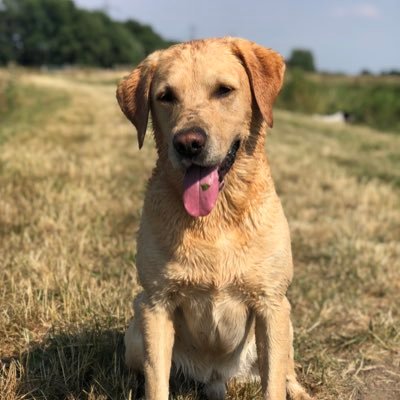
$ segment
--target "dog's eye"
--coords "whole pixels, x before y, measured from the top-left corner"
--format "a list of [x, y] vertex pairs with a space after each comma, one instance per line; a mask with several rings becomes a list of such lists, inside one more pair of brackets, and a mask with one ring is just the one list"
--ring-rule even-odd
[[225, 97], [232, 93], [234, 90], [233, 88], [226, 85], [219, 85], [215, 91], [214, 95], [219, 98]]
[[171, 103], [175, 101], [176, 99], [176, 97], [173, 91], [169, 88], [167, 88], [157, 96], [157, 100], [164, 103]]

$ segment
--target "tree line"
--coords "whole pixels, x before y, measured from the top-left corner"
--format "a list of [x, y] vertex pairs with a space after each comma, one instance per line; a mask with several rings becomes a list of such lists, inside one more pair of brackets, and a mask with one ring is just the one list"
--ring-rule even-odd
[[101, 11], [89, 11], [76, 7], [72, 0], [0, 0], [0, 64], [4, 65], [13, 62], [27, 66], [38, 66], [47, 65], [52, 66], [79, 65], [109, 67], [128, 64], [136, 64], [147, 55], [156, 49], [168, 47], [172, 42], [166, 40], [156, 33], [151, 27], [132, 20], [121, 22], [112, 20], [108, 15]]

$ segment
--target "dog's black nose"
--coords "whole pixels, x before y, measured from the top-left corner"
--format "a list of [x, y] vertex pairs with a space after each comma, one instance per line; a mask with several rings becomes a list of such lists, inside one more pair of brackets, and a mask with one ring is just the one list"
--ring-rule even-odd
[[177, 133], [173, 139], [173, 144], [176, 151], [182, 156], [190, 158], [199, 155], [205, 146], [206, 142], [207, 136], [204, 130], [201, 128], [193, 128], [182, 130]]

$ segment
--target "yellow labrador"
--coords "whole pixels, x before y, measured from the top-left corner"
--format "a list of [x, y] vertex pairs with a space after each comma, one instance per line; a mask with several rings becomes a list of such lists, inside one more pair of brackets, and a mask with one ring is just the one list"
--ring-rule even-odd
[[267, 125], [272, 126], [272, 105], [281, 87], [285, 68], [282, 57], [273, 51], [246, 40], [227, 37], [183, 43], [151, 54], [118, 85], [117, 96], [121, 109], [137, 129], [139, 148], [143, 145], [150, 111], [152, 118], [158, 158], [147, 188], [137, 245], [137, 267], [139, 278], [144, 290], [134, 301], [134, 318], [125, 335], [126, 361], [132, 370], [144, 371], [146, 396], [149, 400], [167, 400], [169, 391], [169, 376], [172, 362], [184, 375], [204, 383], [208, 399], [224, 399], [227, 382], [233, 377], [246, 380], [261, 378], [264, 399], [284, 400], [287, 393], [291, 399], [311, 399], [296, 380], [294, 368], [290, 306], [285, 294], [292, 278], [292, 258], [288, 225], [275, 190], [264, 148]]

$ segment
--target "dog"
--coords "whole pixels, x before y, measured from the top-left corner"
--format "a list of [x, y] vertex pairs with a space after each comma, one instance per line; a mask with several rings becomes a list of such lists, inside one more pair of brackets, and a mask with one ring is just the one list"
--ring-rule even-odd
[[290, 306], [285, 294], [292, 278], [292, 260], [289, 230], [281, 204], [275, 190], [264, 148], [267, 126], [273, 126], [272, 106], [283, 82], [285, 67], [283, 59], [278, 53], [244, 39], [227, 37], [186, 42], [151, 54], [118, 85], [117, 100], [124, 114], [136, 126], [139, 148], [143, 145], [150, 113], [158, 158], [147, 187], [137, 242], [137, 273], [143, 290], [134, 301], [134, 317], [125, 335], [125, 361], [132, 370], [144, 373], [146, 398], [150, 400], [168, 400], [171, 366], [186, 377], [204, 383], [205, 393], [209, 400], [224, 399], [227, 381], [260, 379], [264, 400], [284, 400], [287, 394], [293, 400], [307, 400], [311, 398], [297, 381], [294, 368]]

